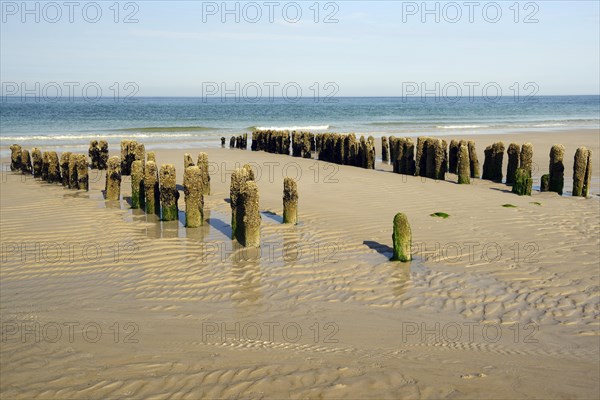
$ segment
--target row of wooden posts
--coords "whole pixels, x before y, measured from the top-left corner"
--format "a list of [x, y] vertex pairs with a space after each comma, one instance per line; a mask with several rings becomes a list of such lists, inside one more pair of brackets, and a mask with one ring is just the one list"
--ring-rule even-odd
[[[49, 182], [61, 182], [70, 188], [89, 190], [88, 168], [97, 169], [106, 169], [105, 198], [110, 201], [120, 201], [122, 176], [131, 175], [131, 208], [142, 209], [148, 214], [156, 214], [164, 221], [178, 220], [178, 201], [180, 196], [176, 184], [176, 170], [172, 164], [164, 164], [158, 169], [154, 152], [146, 153], [144, 145], [131, 140], [123, 140], [121, 144], [121, 156], [108, 157], [108, 144], [103, 141], [91, 141], [89, 149], [90, 164], [85, 155], [66, 152], [61, 155], [60, 163], [56, 152], [43, 152], [34, 147], [31, 158], [28, 150], [23, 150], [20, 145], [15, 144], [11, 146], [11, 170], [33, 175]], [[242, 168], [238, 168], [232, 173], [230, 191], [232, 239], [237, 239], [240, 244], [251, 247], [260, 246], [260, 214], [258, 188], [251, 167], [247, 164]], [[184, 172], [183, 183], [186, 211], [186, 227], [193, 228], [203, 225], [204, 219], [204, 195], [210, 195], [210, 183], [208, 154], [201, 152], [195, 165], [189, 152], [184, 155]], [[283, 224], [298, 224], [298, 194], [296, 182], [290, 178], [285, 178], [283, 196]]]
[[[533, 148], [532, 143], [519, 144], [511, 143], [507, 150], [501, 141], [486, 147], [482, 173], [480, 175], [480, 163], [477, 156], [475, 142], [471, 140], [451, 140], [449, 144], [444, 139], [429, 137], [417, 137], [416, 145], [411, 137], [382, 137], [382, 162], [393, 164], [393, 172], [401, 174], [424, 177], [444, 181], [447, 173], [458, 174], [458, 184], [469, 184], [474, 177], [501, 183], [506, 177], [506, 184], [512, 187], [512, 191], [519, 195], [531, 195], [532, 188]], [[370, 135], [366, 140], [362, 135], [359, 141], [354, 134], [323, 133], [315, 135], [309, 132], [267, 131], [253, 131], [251, 149], [255, 151], [266, 151], [271, 153], [291, 155], [297, 157], [312, 158], [314, 152], [319, 160], [371, 169], [375, 169], [375, 151], [374, 138]], [[551, 147], [550, 155], [549, 172], [542, 176], [540, 190], [555, 192], [562, 195], [564, 186], [564, 146], [558, 144]], [[575, 153], [573, 176], [573, 196], [588, 197], [591, 180], [591, 151], [581, 146]], [[508, 159], [505, 176], [503, 172], [503, 162], [505, 150]]]

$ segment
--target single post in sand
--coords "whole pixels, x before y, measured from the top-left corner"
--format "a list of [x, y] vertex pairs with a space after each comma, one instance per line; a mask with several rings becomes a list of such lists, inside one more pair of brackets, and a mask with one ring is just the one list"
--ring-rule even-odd
[[374, 139], [371, 135], [367, 141], [367, 151], [366, 155], [367, 159], [367, 164], [366, 168], [369, 169], [375, 169], [376, 150], [375, 148]]
[[480, 176], [480, 166], [477, 155], [475, 144], [475, 142], [471, 140], [472, 141], [468, 141], [469, 154], [470, 160], [470, 166], [471, 178], [479, 178]]
[[526, 170], [530, 176], [532, 175], [533, 153], [533, 145], [530, 143], [524, 143], [521, 148], [520, 158], [519, 162], [520, 164], [519, 168]]
[[572, 196], [583, 196], [584, 183], [586, 178], [586, 174], [588, 165], [588, 161], [590, 158], [590, 152], [586, 148], [582, 146], [577, 149], [575, 153], [574, 159], [573, 172], [573, 187]]
[[49, 152], [45, 151], [42, 154], [42, 168], [41, 179], [47, 182], [48, 178], [49, 156], [49, 154], [47, 153]]
[[150, 162], [151, 161], [156, 163], [156, 159], [155, 152], [151, 151], [148, 151], [146, 155], [147, 159], [146, 162]]
[[458, 184], [470, 184], [470, 160], [468, 146], [467, 144], [461, 144], [457, 152], [457, 164], [456, 169], [458, 176]]
[[22, 149], [20, 145], [16, 144], [14, 144], [10, 146], [11, 154], [11, 159], [10, 170], [13, 171], [19, 171], [21, 168], [22, 153]]
[[202, 176], [202, 183], [203, 195], [210, 195], [210, 183], [209, 166], [208, 153], [200, 152], [197, 160], [197, 164], [200, 169]]
[[21, 170], [22, 174], [24, 174], [28, 175], [32, 173], [32, 166], [30, 154], [28, 150], [22, 150], [21, 159]]
[[232, 136], [230, 139], [230, 143], [229, 145], [230, 149], [231, 149], [235, 148], [236, 144], [236, 140], [235, 136]]
[[[72, 152], [65, 152], [61, 154], [60, 161], [60, 166], [62, 181], [62, 186], [69, 187], [70, 178], [69, 175], [69, 167], [70, 159]], [[41, 152], [40, 155], [40, 162], [39, 175], [41, 176], [42, 165], [41, 162]]]
[[512, 192], [516, 194], [521, 196], [526, 195], [531, 196], [532, 186], [532, 178], [529, 171], [521, 168], [517, 168], [515, 172], [515, 178], [514, 183], [512, 188]]
[[511, 143], [508, 148], [507, 151], [508, 160], [507, 164], [506, 183], [508, 185], [513, 185], [515, 181], [516, 173], [517, 168], [519, 168], [519, 159], [521, 150], [519, 145], [515, 143]]
[[[431, 138], [426, 141], [426, 145], [427, 149], [426, 154], [426, 177], [431, 178], [429, 179], [444, 180], [445, 178], [445, 170], [444, 166], [445, 156], [445, 151], [442, 140], [438, 139]], [[425, 151], [425, 144], [424, 149]]]
[[88, 151], [88, 155], [90, 159], [90, 168], [93, 169], [99, 169], [100, 155], [100, 149], [97, 140], [91, 140], [90, 143]]
[[144, 170], [144, 180], [145, 202], [145, 210], [146, 214], [153, 214], [160, 215], [160, 202], [158, 182], [158, 173], [156, 163], [153, 161], [147, 161]]
[[562, 196], [564, 184], [564, 166], [563, 162], [565, 147], [561, 144], [557, 144], [552, 147], [550, 153], [549, 176], [549, 191], [557, 193]]
[[120, 198], [120, 193], [121, 177], [120, 168], [121, 162], [119, 156], [110, 157], [107, 163], [106, 184], [106, 191], [105, 196], [106, 200], [113, 201], [118, 201]]
[[136, 209], [143, 208], [145, 203], [144, 194], [143, 180], [144, 174], [144, 163], [140, 160], [136, 160], [132, 163], [131, 176], [131, 183], [132, 187], [131, 192], [131, 208]]
[[[33, 148], [31, 152], [32, 166], [32, 172], [34, 177], [37, 178], [41, 178], [42, 168], [43, 164], [42, 155], [41, 151], [37, 148]], [[69, 153], [63, 153], [66, 154], [71, 154]], [[62, 160], [61, 163], [62, 165]]]
[[457, 174], [459, 150], [460, 143], [457, 139], [453, 139], [450, 141], [449, 150], [449, 159], [448, 172], [451, 173]]
[[175, 167], [171, 164], [163, 164], [160, 169], [160, 200], [162, 208], [162, 221], [173, 221], [178, 219], [178, 202], [179, 194], [176, 187], [176, 174]]
[[225, 137], [221, 137], [221, 147], [224, 148], [226, 143], [226, 139]]
[[493, 154], [492, 145], [490, 145], [485, 148], [484, 153], [484, 159], [483, 168], [482, 179], [486, 180], [490, 180], [492, 175], [493, 161]]
[[297, 184], [295, 180], [291, 178], [287, 177], [284, 180], [283, 207], [283, 224], [297, 224], [298, 220], [297, 214], [298, 210], [298, 197]]
[[99, 150], [98, 169], [101, 170], [106, 170], [109, 157], [108, 142], [104, 140], [100, 140], [98, 146], [99, 146]]
[[[74, 153], [73, 153], [69, 155], [68, 172], [68, 178], [69, 176], [68, 184], [68, 188], [71, 189], [76, 189], [78, 185], [77, 174], [77, 170], [76, 165], [77, 167], [78, 154]], [[44, 176], [44, 167], [43, 169], [42, 176]]]
[[185, 153], [184, 155], [184, 159], [183, 163], [184, 167], [184, 171], [187, 170], [188, 167], [193, 166], [195, 165], [193, 160], [190, 154], [189, 153]]
[[237, 213], [237, 220], [236, 238], [241, 245], [245, 247], [260, 247], [260, 229], [261, 219], [259, 205], [259, 200], [258, 187], [254, 181], [247, 181], [242, 184], [238, 207], [240, 208]]
[[[86, 156], [83, 154], [79, 154], [77, 158], [76, 164], [77, 176], [77, 189], [89, 191], [88, 162]], [[50, 159], [52, 159], [52, 155], [50, 155]], [[49, 173], [49, 180], [51, 179]]]
[[239, 209], [240, 195], [242, 187], [247, 180], [249, 180], [249, 171], [245, 168], [236, 168], [231, 175], [230, 190], [230, 203], [232, 214], [231, 220], [232, 234], [232, 239], [236, 238], [237, 234], [237, 228], [238, 216], [237, 216]]
[[541, 176], [540, 192], [548, 192], [550, 189], [549, 180], [550, 182], [550, 174], [545, 174]]
[[47, 178], [48, 182], [57, 183], [62, 183], [61, 172], [61, 165], [58, 154], [54, 151], [48, 153], [48, 176]]
[[393, 246], [393, 255], [391, 259], [393, 261], [397, 261], [406, 262], [412, 260], [411, 251], [411, 244], [412, 238], [411, 229], [406, 215], [402, 213], [397, 213], [394, 218], [393, 235], [392, 234]]
[[202, 175], [200, 168], [197, 166], [188, 166], [184, 173], [183, 184], [185, 197], [186, 213], [186, 227], [191, 228], [195, 228], [203, 225], [203, 219], [204, 213], [203, 208], [204, 202], [203, 198]]

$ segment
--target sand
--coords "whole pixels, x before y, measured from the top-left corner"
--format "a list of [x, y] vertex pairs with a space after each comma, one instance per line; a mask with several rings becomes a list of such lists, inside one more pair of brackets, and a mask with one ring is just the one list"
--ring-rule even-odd
[[[445, 182], [393, 174], [390, 166], [377, 162], [375, 171], [268, 153], [225, 149], [156, 150], [157, 164], [173, 163], [177, 169], [177, 184], [182, 185], [184, 153], [208, 152], [211, 171], [211, 196], [205, 196], [205, 226], [192, 229], [183, 228], [184, 214], [180, 210], [179, 221], [161, 222], [129, 207], [130, 177], [123, 177], [121, 203], [103, 201], [104, 172], [90, 171], [90, 192], [76, 191], [4, 171], [0, 185], [2, 240], [0, 278], [0, 317], [2, 325], [0, 394], [2, 398], [574, 398], [595, 398], [600, 390], [599, 303], [600, 216], [598, 131], [475, 137], [481, 163], [485, 146], [496, 141], [533, 142], [536, 184], [546, 169], [551, 144], [565, 144], [565, 188], [571, 187], [573, 154], [581, 144], [594, 151], [592, 199], [535, 192], [531, 197], [514, 195], [506, 185], [475, 179], [471, 185], [456, 185], [456, 175], [448, 174]], [[233, 169], [246, 163], [253, 166], [260, 195], [261, 223], [261, 253], [243, 250], [230, 240], [229, 177]], [[398, 211], [409, 216], [415, 249], [411, 263], [390, 262], [393, 218]], [[297, 178], [299, 197], [299, 225], [282, 224], [283, 177]], [[429, 216], [436, 211], [451, 215], [446, 219]], [[186, 210], [182, 194], [178, 209]], [[111, 155], [118, 155], [118, 147], [111, 146]]]

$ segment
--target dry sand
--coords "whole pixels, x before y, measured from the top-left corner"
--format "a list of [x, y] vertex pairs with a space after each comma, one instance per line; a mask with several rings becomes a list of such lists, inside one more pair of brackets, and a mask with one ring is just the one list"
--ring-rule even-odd
[[[599, 297], [600, 224], [598, 131], [475, 137], [481, 163], [485, 146], [497, 140], [534, 143], [535, 162], [545, 174], [550, 146], [562, 142], [566, 147], [565, 183], [570, 187], [573, 152], [581, 144], [594, 151], [594, 185], [590, 199], [535, 192], [530, 198], [513, 195], [505, 185], [478, 180], [471, 185], [457, 185], [453, 174], [444, 183], [385, 172], [391, 167], [378, 163], [375, 171], [265, 153], [224, 149], [207, 149], [211, 166], [211, 195], [205, 198], [205, 227], [190, 230], [182, 227], [184, 200], [180, 197], [180, 222], [162, 223], [128, 207], [127, 201], [110, 204], [103, 201], [104, 175], [91, 171], [90, 192], [74, 191], [4, 172], [0, 186], [2, 246], [0, 277], [0, 316], [2, 324], [0, 396], [8, 398], [596, 398], [600, 390]], [[229, 176], [235, 165], [248, 162], [254, 167], [262, 211], [261, 254], [238, 248], [230, 239]], [[412, 225], [415, 259], [410, 263], [389, 262], [393, 215], [403, 211]], [[298, 178], [300, 225], [281, 225], [284, 175]], [[157, 162], [176, 164], [178, 185], [182, 182], [183, 153], [199, 154], [200, 149], [157, 150]], [[130, 179], [123, 178], [123, 196], [128, 199]], [[438, 211], [450, 214], [448, 220], [429, 216]], [[119, 155], [114, 145], [110, 155]]]

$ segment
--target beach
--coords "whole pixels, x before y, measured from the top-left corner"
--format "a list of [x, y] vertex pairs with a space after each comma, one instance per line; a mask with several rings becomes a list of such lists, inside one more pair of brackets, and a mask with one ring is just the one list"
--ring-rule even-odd
[[[452, 136], [440, 138], [475, 140], [479, 160], [483, 165], [485, 147], [497, 141], [533, 144], [533, 186], [539, 188], [541, 175], [548, 173], [549, 150], [556, 143], [565, 145], [565, 195], [534, 190], [531, 196], [516, 196], [506, 184], [476, 179], [469, 185], [458, 185], [454, 173], [442, 181], [391, 173], [392, 166], [378, 160], [373, 170], [283, 155], [216, 147], [155, 148], [157, 164], [175, 164], [178, 186], [183, 182], [183, 155], [189, 152], [195, 162], [200, 151], [208, 153], [211, 191], [204, 199], [204, 226], [185, 228], [183, 189], [179, 201], [179, 221], [166, 222], [129, 207], [131, 177], [123, 177], [121, 202], [104, 201], [105, 171], [90, 170], [90, 191], [77, 191], [5, 171], [11, 158], [2, 158], [3, 176], [0, 184], [2, 240], [0, 295], [2, 331], [0, 394], [9, 398], [595, 398], [600, 390], [599, 336], [600, 182], [600, 139], [598, 128], [561, 131]], [[253, 168], [260, 195], [261, 250], [242, 248], [231, 237], [230, 177], [234, 169], [247, 163]], [[580, 145], [593, 151], [590, 198], [571, 197], [574, 152]], [[407, 216], [412, 230], [413, 260], [409, 263], [392, 262], [392, 220], [399, 211]], [[283, 178], [295, 178], [299, 194], [298, 225], [282, 224]], [[119, 148], [111, 143], [110, 155], [120, 155]], [[448, 213], [448, 219], [430, 216], [436, 212]], [[377, 138], [375, 148], [379, 159], [382, 146]]]

